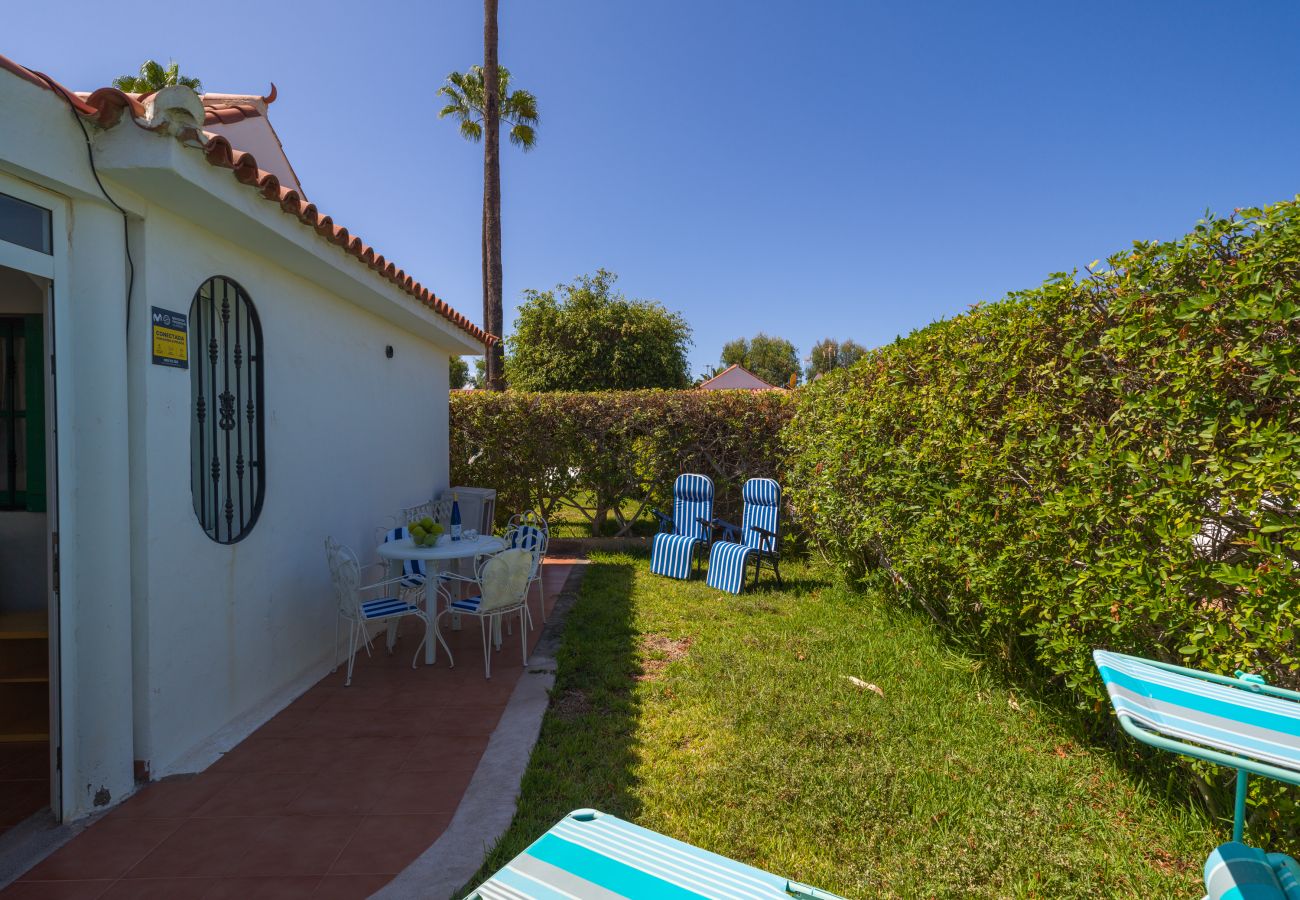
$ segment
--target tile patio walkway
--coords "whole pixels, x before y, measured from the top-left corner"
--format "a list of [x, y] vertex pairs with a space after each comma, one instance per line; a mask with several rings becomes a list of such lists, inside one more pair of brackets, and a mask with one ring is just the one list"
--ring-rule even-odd
[[[407, 622], [393, 657], [383, 654], [381, 637], [374, 658], [359, 655], [352, 687], [343, 688], [343, 670], [327, 676], [204, 772], [149, 784], [2, 891], [0, 900], [132, 900], [364, 898], [380, 888], [438, 838], [449, 823], [522, 671], [517, 633], [493, 658], [493, 679], [484, 679], [478, 621], [467, 618], [460, 633], [444, 629], [458, 664], [450, 670], [440, 647], [437, 666], [410, 669], [417, 625]], [[543, 571], [549, 608], [575, 567], [576, 560], [548, 560]]]

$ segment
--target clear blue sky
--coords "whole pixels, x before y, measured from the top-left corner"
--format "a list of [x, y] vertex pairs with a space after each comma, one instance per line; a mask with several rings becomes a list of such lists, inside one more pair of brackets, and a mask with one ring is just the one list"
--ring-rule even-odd
[[[654, 298], [685, 315], [695, 331], [694, 368], [716, 363], [723, 341], [761, 330], [791, 338], [802, 354], [821, 336], [851, 337], [869, 346], [1127, 246], [1133, 239], [1173, 237], [1190, 229], [1202, 213], [1286, 199], [1300, 190], [1299, 5], [1282, 1], [1093, 3], [743, 2], [736, 0], [501, 0], [501, 57], [519, 83], [538, 94], [542, 116], [539, 146], [528, 155], [503, 146], [504, 248], [507, 328], [522, 288], [545, 288], [601, 266], [617, 271], [629, 296]], [[471, 317], [480, 320], [481, 153], [436, 116], [435, 90], [447, 72], [481, 60], [481, 3], [381, 2], [154, 4], [131, 10], [88, 2], [25, 3], [6, 10], [0, 52], [80, 89], [101, 86], [149, 56], [176, 59], [212, 91], [261, 92], [274, 80], [281, 91], [271, 117], [312, 200]]]

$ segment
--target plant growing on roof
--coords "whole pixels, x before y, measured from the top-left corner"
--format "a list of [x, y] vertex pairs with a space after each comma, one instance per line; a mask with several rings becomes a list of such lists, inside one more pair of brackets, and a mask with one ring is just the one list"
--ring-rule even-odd
[[[499, 131], [502, 121], [510, 125], [509, 140], [526, 151], [534, 148], [539, 117], [535, 95], [521, 89], [510, 91], [510, 72], [496, 63], [497, 41], [497, 0], [485, 0], [485, 65], [471, 67], [466, 73], [452, 72], [437, 92], [448, 100], [439, 113], [439, 118], [452, 117], [458, 121], [461, 135], [472, 142], [479, 142], [487, 135], [484, 150], [484, 197], [482, 239], [482, 258], [484, 326], [491, 333], [501, 337], [503, 328], [500, 205]], [[486, 350], [487, 386], [493, 389], [505, 387], [503, 350], [499, 342]]]
[[197, 93], [202, 91], [201, 79], [180, 75], [178, 63], [173, 60], [165, 68], [155, 60], [149, 59], [141, 64], [138, 75], [122, 75], [113, 80], [112, 85], [122, 91], [133, 93], [150, 93], [166, 87], [178, 85], [188, 87]]

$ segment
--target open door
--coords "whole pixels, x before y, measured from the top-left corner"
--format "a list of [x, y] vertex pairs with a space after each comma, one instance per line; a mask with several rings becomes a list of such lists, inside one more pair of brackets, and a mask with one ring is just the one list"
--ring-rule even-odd
[[8, 182], [0, 182], [0, 834], [36, 815], [61, 819], [62, 799], [59, 741], [60, 697], [58, 639], [57, 506], [53, 492], [55, 467], [53, 355], [54, 243], [53, 210], [31, 200], [43, 194], [16, 184], [15, 197]]

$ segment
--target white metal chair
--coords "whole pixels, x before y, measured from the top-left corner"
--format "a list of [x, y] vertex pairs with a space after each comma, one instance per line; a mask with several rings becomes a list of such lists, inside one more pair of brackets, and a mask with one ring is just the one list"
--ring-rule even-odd
[[549, 542], [549, 528], [544, 518], [535, 512], [529, 511], [514, 515], [509, 521], [504, 539], [508, 548], [519, 547], [530, 551], [533, 555], [533, 561], [529, 582], [530, 588], [535, 582], [538, 586], [541, 603], [541, 616], [543, 623], [547, 620], [545, 595], [542, 575], [544, 562]]
[[491, 678], [491, 647], [500, 648], [499, 623], [508, 615], [519, 613], [521, 622], [521, 650], [525, 665], [528, 657], [527, 639], [529, 614], [527, 603], [533, 554], [524, 548], [509, 548], [491, 556], [483, 557], [477, 562], [473, 579], [448, 573], [448, 582], [471, 584], [477, 589], [477, 593], [461, 599], [453, 599], [448, 588], [440, 585], [439, 590], [446, 592], [446, 604], [434, 622], [434, 633], [441, 639], [438, 623], [443, 614], [471, 615], [479, 618], [483, 644], [486, 677]]
[[[368, 600], [362, 599], [363, 594], [401, 585], [403, 580], [400, 576], [365, 585], [361, 585], [361, 567], [353, 551], [330, 538], [326, 538], [325, 545], [332, 583], [338, 604], [334, 654], [334, 672], [338, 669], [339, 625], [341, 619], [348, 619], [350, 631], [346, 686], [351, 684], [355, 658], [359, 642], [364, 645], [368, 655], [371, 655], [371, 640], [368, 628], [369, 623], [388, 622], [411, 614], [427, 624], [427, 617], [419, 607], [399, 597], [381, 596]], [[423, 633], [412, 660], [412, 669], [416, 666], [425, 638]]]
[[435, 523], [441, 525], [445, 528], [449, 527], [450, 513], [452, 504], [450, 500], [432, 500], [414, 506], [403, 509], [400, 521], [396, 524], [400, 526], [406, 526], [409, 522], [427, 516], [433, 519]]

